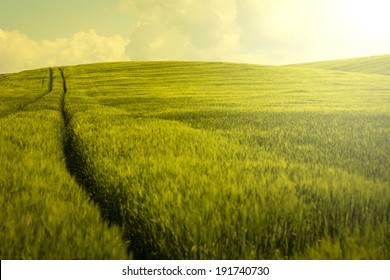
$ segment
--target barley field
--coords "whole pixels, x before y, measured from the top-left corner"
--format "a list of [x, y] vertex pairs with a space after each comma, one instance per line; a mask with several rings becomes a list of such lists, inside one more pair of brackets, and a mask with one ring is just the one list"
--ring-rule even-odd
[[360, 66], [356, 71], [342, 61], [333, 69], [337, 63], [276, 66], [207, 62], [125, 62], [58, 67], [28, 71], [0, 78], [0, 106], [1, 143], [1, 238], [0, 255], [2, 259], [89, 258], [183, 259], [390, 259], [390, 82], [388, 56], [364, 59], [370, 63], [365, 74], [361, 61], [355, 60]]

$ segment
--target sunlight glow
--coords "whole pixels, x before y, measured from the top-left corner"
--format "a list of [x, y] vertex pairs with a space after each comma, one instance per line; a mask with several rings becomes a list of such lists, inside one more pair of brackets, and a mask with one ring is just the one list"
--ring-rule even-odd
[[390, 13], [390, 1], [384, 0], [343, 0], [343, 7], [345, 19], [353, 28], [365, 33], [369, 33], [373, 35], [381, 35], [385, 34], [389, 32], [390, 20], [389, 11]]

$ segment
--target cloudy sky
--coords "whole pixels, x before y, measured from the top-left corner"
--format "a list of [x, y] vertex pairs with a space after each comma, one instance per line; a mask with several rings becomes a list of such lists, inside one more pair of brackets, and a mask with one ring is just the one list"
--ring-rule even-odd
[[0, 0], [0, 73], [11, 72], [53, 65], [70, 65], [95, 62], [134, 60], [181, 60], [226, 61], [278, 65], [291, 63], [384, 54], [390, 53], [390, 1], [386, 0], [65, 0], [61, 1], [49, 0]]

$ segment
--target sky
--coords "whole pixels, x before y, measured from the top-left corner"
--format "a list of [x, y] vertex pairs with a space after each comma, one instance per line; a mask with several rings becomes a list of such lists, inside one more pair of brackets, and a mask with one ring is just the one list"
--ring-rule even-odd
[[275, 65], [385, 54], [390, 54], [390, 1], [386, 0], [68, 0], [64, 1], [48, 0], [0, 0], [0, 73], [17, 72], [22, 70], [59, 65], [72, 65], [97, 62], [147, 60], [225, 61]]

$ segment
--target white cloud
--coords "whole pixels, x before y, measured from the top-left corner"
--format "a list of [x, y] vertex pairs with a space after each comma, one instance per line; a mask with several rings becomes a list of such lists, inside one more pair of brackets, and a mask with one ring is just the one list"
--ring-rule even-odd
[[119, 0], [122, 11], [128, 9], [138, 15], [139, 23], [131, 35], [131, 41], [127, 48], [129, 56], [138, 60], [155, 60], [159, 59], [178, 60], [221, 60], [271, 64], [281, 64], [305, 61], [371, 55], [388, 52], [390, 48], [390, 31], [386, 28], [390, 22], [381, 10], [388, 11], [383, 7], [384, 0], [265, 0]]
[[125, 54], [125, 50], [129, 41], [118, 35], [110, 37], [99, 36], [93, 29], [86, 32], [79, 32], [68, 38], [63, 38], [52, 41], [47, 40], [39, 41], [35, 41], [19, 31], [8, 31], [0, 29], [0, 72], [14, 72], [26, 69], [36, 68], [54, 65], [68, 65], [77, 64], [98, 62], [127, 60], [128, 58]]
[[387, 15], [387, 1], [382, 0], [196, 0], [118, 0], [117, 10], [138, 21], [137, 26], [129, 25], [128, 40], [118, 35], [107, 37], [99, 35], [93, 30], [77, 33], [70, 37], [49, 41], [34, 41], [21, 32], [0, 30], [0, 72], [13, 71], [50, 65], [67, 65], [101, 61], [134, 60], [183, 60], [228, 61], [268, 64], [282, 64], [388, 53], [390, 49], [390, 19]]
[[139, 23], [131, 35], [131, 41], [127, 48], [128, 54], [132, 59], [143, 60], [158, 60], [162, 59], [179, 60], [221, 60], [221, 57], [230, 52], [234, 51], [237, 38], [236, 29], [234, 22], [235, 18], [235, 0], [168, 0], [164, 1], [154, 0], [122, 0], [120, 6], [122, 10], [129, 9], [136, 12], [139, 18]]

